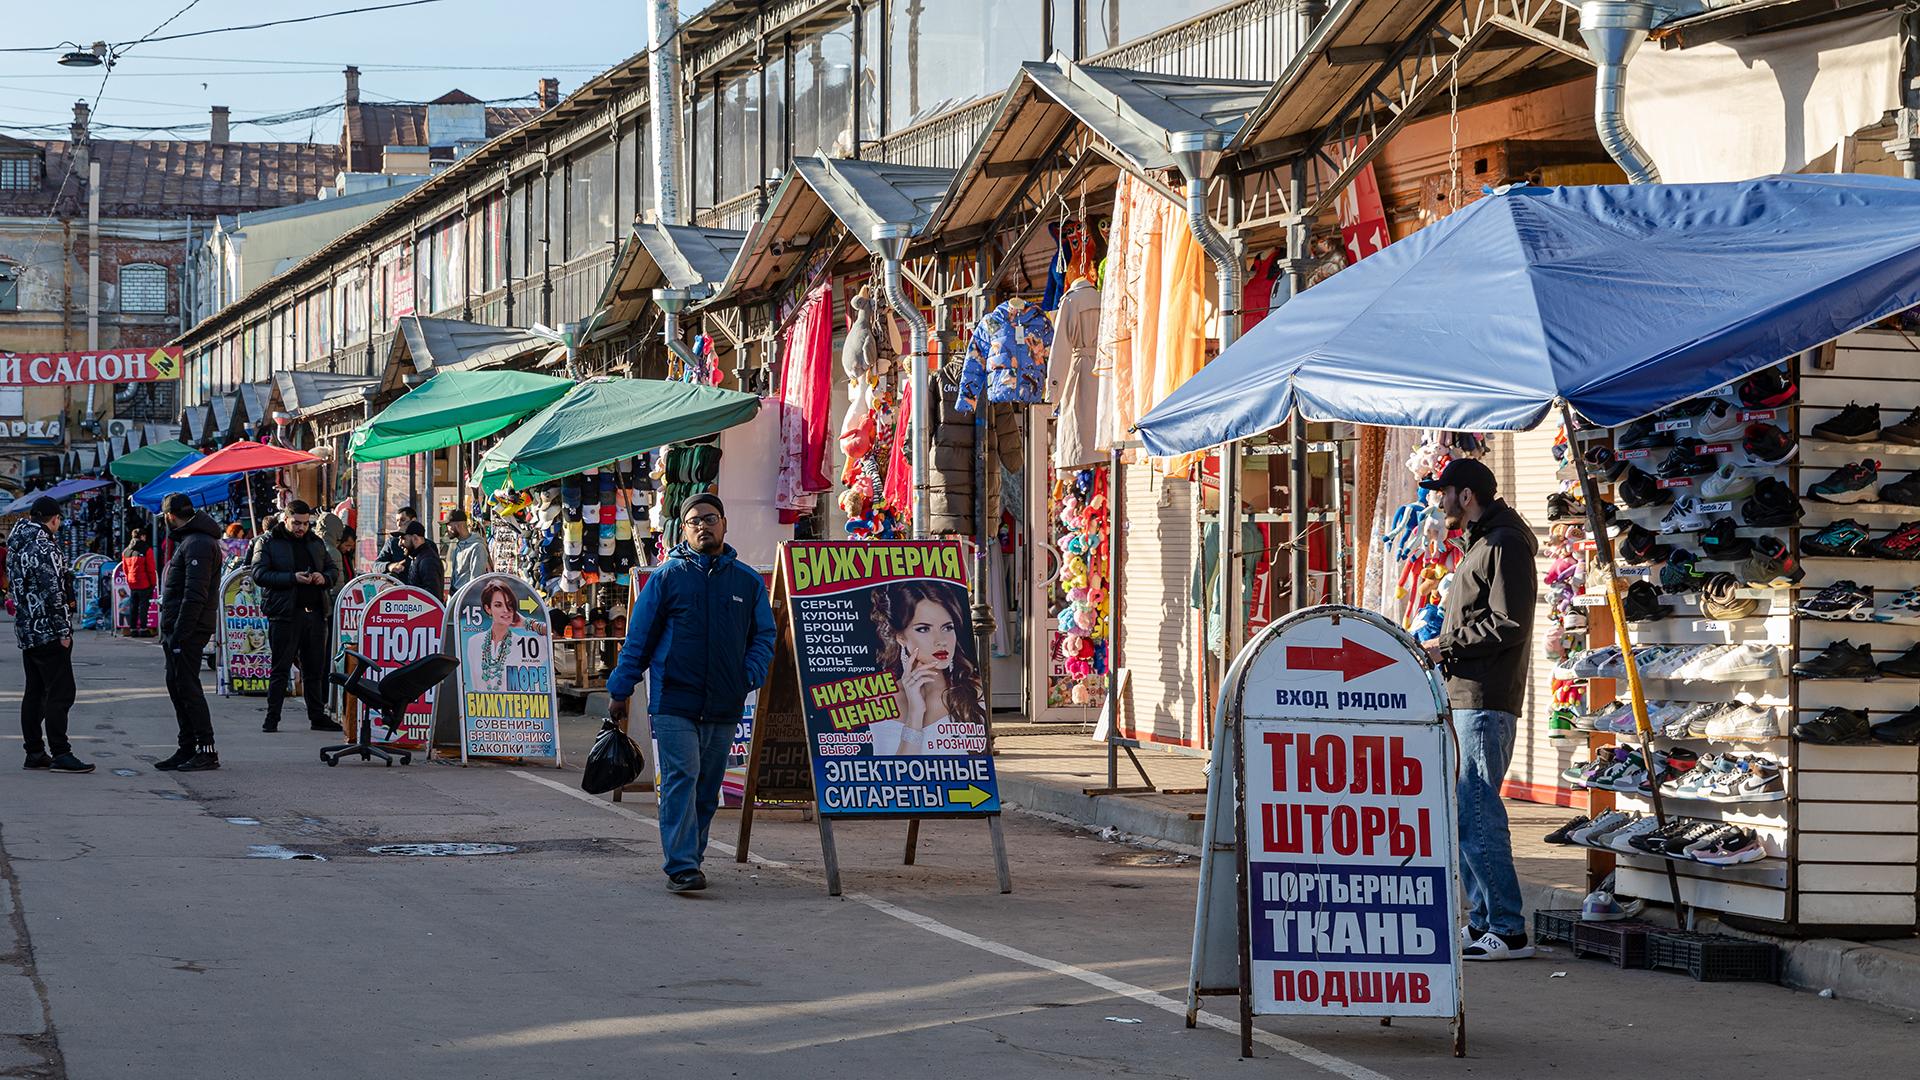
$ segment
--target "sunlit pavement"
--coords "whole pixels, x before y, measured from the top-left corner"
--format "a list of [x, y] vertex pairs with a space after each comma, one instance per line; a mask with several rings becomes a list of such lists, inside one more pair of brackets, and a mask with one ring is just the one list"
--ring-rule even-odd
[[[1442, 1021], [1263, 1020], [1257, 1062], [1238, 1062], [1238, 1037], [1216, 1027], [1187, 1030], [1180, 1017], [1193, 907], [1194, 863], [1016, 813], [1006, 820], [1015, 892], [996, 893], [984, 824], [928, 823], [915, 866], [901, 866], [903, 825], [861, 821], [837, 829], [847, 897], [825, 896], [816, 827], [788, 813], [760, 817], [750, 864], [710, 851], [708, 893], [676, 896], [663, 891], [649, 795], [614, 804], [577, 795], [578, 772], [497, 765], [321, 766], [316, 749], [337, 737], [293, 728], [262, 734], [260, 699], [214, 700], [223, 770], [182, 776], [155, 772], [150, 763], [172, 750], [173, 725], [156, 646], [84, 635], [79, 646], [76, 750], [101, 767], [90, 777], [0, 771], [0, 836], [9, 888], [0, 897], [17, 939], [0, 964], [0, 1075], [95, 1077], [621, 1077], [671, 1070], [744, 1077], [1373, 1076], [1621, 1077], [1674, 1066], [1697, 1078], [1910, 1073], [1914, 1035], [1908, 1016], [1768, 986], [1696, 983], [1678, 974], [1628, 972], [1561, 954], [1468, 971], [1469, 1058], [1453, 1060]], [[415, 840], [515, 844], [512, 854], [457, 858], [378, 856], [367, 847]], [[0, 708], [16, 716], [21, 667], [12, 653], [0, 658]], [[249, 857], [272, 845], [327, 858], [325, 862]], [[1238, 1015], [1233, 999], [1207, 999], [1217, 1022]], [[738, 817], [723, 812], [714, 840], [733, 841]]]

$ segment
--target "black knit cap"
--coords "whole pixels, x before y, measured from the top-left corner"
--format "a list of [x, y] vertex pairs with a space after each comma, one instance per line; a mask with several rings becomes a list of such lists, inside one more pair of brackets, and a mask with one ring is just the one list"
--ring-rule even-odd
[[689, 496], [682, 502], [679, 512], [680, 519], [684, 522], [688, 513], [696, 506], [702, 504], [712, 505], [714, 512], [725, 518], [724, 506], [720, 498], [714, 493], [699, 493]]

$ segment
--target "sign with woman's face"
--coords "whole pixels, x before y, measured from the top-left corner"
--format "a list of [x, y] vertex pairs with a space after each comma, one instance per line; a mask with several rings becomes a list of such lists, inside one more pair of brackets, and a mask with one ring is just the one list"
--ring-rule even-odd
[[549, 614], [546, 606], [525, 582], [504, 573], [482, 575], [463, 587], [449, 608], [455, 651], [461, 662], [458, 674], [463, 758], [491, 757], [559, 759], [556, 698]]

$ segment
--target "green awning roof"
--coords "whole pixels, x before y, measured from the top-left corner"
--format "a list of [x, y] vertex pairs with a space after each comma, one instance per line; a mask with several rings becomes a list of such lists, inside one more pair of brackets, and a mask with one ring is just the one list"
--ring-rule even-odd
[[370, 462], [436, 450], [487, 437], [562, 398], [575, 385], [571, 380], [534, 373], [498, 370], [449, 370], [438, 373], [397, 400], [355, 432], [350, 451], [356, 461]]
[[182, 458], [194, 452], [190, 446], [177, 440], [167, 440], [148, 445], [124, 455], [109, 464], [109, 471], [115, 478], [140, 486], [148, 483], [169, 471]]
[[521, 491], [675, 442], [710, 435], [750, 420], [758, 411], [759, 399], [750, 394], [682, 382], [627, 379], [596, 379], [578, 386], [502, 440], [482, 457], [476, 480], [488, 494], [508, 484]]

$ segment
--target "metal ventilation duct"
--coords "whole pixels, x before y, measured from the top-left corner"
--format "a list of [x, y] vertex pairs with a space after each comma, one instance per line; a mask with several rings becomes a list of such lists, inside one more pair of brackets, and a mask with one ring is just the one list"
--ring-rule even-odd
[[1625, 81], [1627, 64], [1645, 41], [1655, 22], [1656, 6], [1643, 0], [1585, 0], [1580, 6], [1580, 32], [1597, 65], [1595, 96], [1595, 120], [1597, 133], [1605, 149], [1635, 183], [1657, 183], [1660, 179], [1656, 165], [1628, 128], [1625, 117]]

